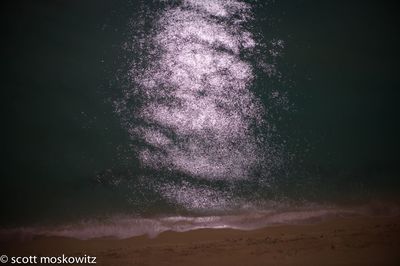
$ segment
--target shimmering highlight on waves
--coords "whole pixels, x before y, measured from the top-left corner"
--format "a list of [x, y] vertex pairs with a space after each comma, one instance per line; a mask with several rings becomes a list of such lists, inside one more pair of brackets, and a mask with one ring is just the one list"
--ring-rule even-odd
[[[146, 19], [152, 18], [151, 29], [134, 28], [132, 41], [131, 50], [133, 59], [127, 74], [128, 84], [123, 91], [122, 97], [115, 101], [115, 110], [119, 115], [132, 140], [134, 152], [144, 173], [133, 178], [131, 187], [142, 188], [154, 192], [168, 204], [191, 211], [232, 209], [241, 204], [242, 199], [234, 196], [232, 186], [240, 187], [240, 182], [258, 178], [264, 170], [263, 181], [268, 179], [269, 166], [281, 164], [282, 159], [270, 143], [263, 129], [269, 128], [265, 108], [251, 89], [256, 78], [255, 64], [267, 66], [263, 59], [254, 60], [260, 48], [254, 33], [249, 30], [253, 19], [252, 6], [244, 1], [232, 0], [225, 1], [204, 0], [198, 1], [184, 0], [178, 5], [164, 1], [161, 9], [153, 16], [147, 15]], [[269, 75], [271, 67], [264, 70]], [[131, 196], [133, 203], [135, 195]]]
[[128, 125], [132, 139], [141, 139], [146, 145], [138, 147], [138, 156], [143, 166], [153, 169], [173, 171], [204, 179], [242, 179], [247, 178], [260, 161], [263, 156], [251, 127], [255, 123], [261, 123], [263, 108], [248, 88], [254, 78], [252, 66], [240, 58], [240, 53], [245, 50], [251, 50], [256, 45], [251, 33], [241, 26], [250, 18], [249, 5], [239, 1], [204, 1], [184, 1], [181, 6], [164, 10], [155, 26], [155, 35], [150, 40], [158, 51], [158, 58], [144, 69], [133, 66], [132, 70], [136, 87], [130, 88], [142, 97], [141, 106], [132, 114], [141, 121], [141, 125]]

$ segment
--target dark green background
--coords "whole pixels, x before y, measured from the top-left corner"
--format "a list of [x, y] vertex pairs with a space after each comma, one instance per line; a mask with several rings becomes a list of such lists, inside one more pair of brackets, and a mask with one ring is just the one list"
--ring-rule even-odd
[[[1, 37], [2, 109], [1, 207], [2, 217], [0, 224], [5, 225], [43, 222], [57, 215], [68, 217], [84, 216], [89, 209], [95, 214], [123, 209], [124, 199], [114, 190], [96, 183], [96, 175], [106, 170], [120, 168], [127, 163], [121, 159], [121, 149], [128, 144], [128, 139], [108, 101], [116, 88], [112, 85], [118, 65], [122, 62], [120, 44], [127, 40], [127, 23], [137, 15], [139, 1], [73, 0], [53, 0], [49, 1], [16, 1], [2, 7], [2, 24], [5, 28]], [[296, 157], [288, 166], [291, 170], [285, 180], [287, 189], [294, 190], [291, 186], [300, 182], [298, 178], [306, 176], [307, 184], [328, 185], [334, 190], [351, 191], [355, 184], [369, 191], [380, 190], [384, 196], [398, 191], [399, 109], [398, 53], [399, 42], [395, 4], [383, 1], [320, 1], [282, 0], [255, 9], [257, 25], [266, 40], [277, 38], [285, 41], [283, 55], [278, 64], [283, 76], [279, 86], [287, 92], [295, 111], [283, 114], [283, 120], [275, 121], [281, 138], [287, 140], [287, 151]], [[260, 96], [270, 88], [257, 87]]]

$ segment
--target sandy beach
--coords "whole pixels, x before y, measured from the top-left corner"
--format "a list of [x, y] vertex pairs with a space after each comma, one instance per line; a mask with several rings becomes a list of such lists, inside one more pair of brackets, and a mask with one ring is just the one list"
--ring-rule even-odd
[[18, 241], [5, 242], [1, 243], [1, 251], [10, 258], [14, 256], [59, 256], [63, 254], [67, 256], [95, 256], [97, 264], [104, 265], [253, 265], [400, 265], [400, 217], [382, 218], [359, 218], [342, 218], [309, 225], [287, 225], [268, 227], [261, 229], [249, 231], [245, 231], [230, 229], [201, 229], [182, 233], [176, 232], [165, 232], [152, 239], [146, 236], [142, 236], [125, 239], [105, 239], [79, 240], [69, 238], [53, 237], [37, 237], [32, 240], [22, 242]]

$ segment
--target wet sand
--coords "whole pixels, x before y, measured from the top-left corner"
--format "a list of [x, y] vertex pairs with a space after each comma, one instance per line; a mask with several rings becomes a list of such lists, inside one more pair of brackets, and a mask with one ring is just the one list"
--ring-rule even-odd
[[33, 240], [21, 242], [15, 241], [0, 244], [1, 252], [9, 256], [60, 256], [64, 254], [70, 256], [80, 256], [85, 255], [97, 257], [97, 265], [256, 265], [400, 265], [400, 217], [382, 218], [358, 218], [337, 219], [310, 225], [283, 225], [248, 231], [229, 229], [201, 229], [183, 233], [173, 232], [165, 232], [152, 239], [142, 236], [119, 240], [115, 239], [103, 239], [81, 240], [57, 237], [37, 237]]

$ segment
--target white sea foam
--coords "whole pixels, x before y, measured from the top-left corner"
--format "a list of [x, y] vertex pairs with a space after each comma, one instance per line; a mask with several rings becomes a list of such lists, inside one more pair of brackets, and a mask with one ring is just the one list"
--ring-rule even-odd
[[111, 218], [103, 220], [89, 220], [64, 226], [46, 227], [30, 227], [4, 230], [0, 230], [0, 240], [8, 240], [13, 239], [28, 240], [37, 235], [70, 237], [80, 239], [87, 239], [107, 237], [116, 238], [120, 239], [143, 235], [147, 235], [150, 237], [155, 237], [161, 233], [167, 231], [183, 232], [193, 230], [207, 228], [211, 229], [228, 228], [244, 230], [252, 230], [269, 226], [274, 226], [288, 224], [307, 224], [320, 222], [328, 219], [359, 216], [394, 216], [400, 214], [398, 205], [388, 204], [381, 205], [377, 214], [376, 210], [377, 206], [376, 204], [353, 207], [346, 207], [330, 206], [314, 204], [305, 204], [301, 206], [290, 207], [290, 205], [274, 202], [269, 202], [270, 209], [261, 210], [248, 208], [241, 210], [234, 214], [202, 216], [171, 216], [165, 217], [143, 218], [123, 216], [115, 216]]

